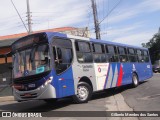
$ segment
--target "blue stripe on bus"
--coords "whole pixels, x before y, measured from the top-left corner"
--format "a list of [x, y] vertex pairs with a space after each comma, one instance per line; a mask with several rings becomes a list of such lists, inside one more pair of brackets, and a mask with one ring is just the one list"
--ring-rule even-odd
[[110, 63], [109, 65], [106, 78], [105, 80], [104, 89], [106, 89], [106, 87], [108, 79], [110, 68]]

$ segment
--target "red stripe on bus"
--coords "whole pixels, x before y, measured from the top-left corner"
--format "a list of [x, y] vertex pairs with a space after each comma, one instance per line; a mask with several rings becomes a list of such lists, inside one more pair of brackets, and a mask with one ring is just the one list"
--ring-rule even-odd
[[122, 65], [120, 65], [120, 71], [118, 77], [118, 79], [117, 86], [121, 86], [122, 82], [123, 72]]

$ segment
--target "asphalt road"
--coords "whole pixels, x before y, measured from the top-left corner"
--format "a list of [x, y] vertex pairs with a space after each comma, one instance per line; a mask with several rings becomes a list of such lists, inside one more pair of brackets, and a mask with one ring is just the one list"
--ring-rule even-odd
[[[60, 99], [58, 102], [52, 104], [48, 104], [43, 101], [33, 101], [23, 102], [19, 103], [14, 101], [6, 102], [1, 102], [0, 105], [0, 111], [16, 111], [21, 112], [32, 111], [36, 112], [41, 111], [45, 112], [54, 111], [104, 111], [108, 110], [108, 106], [110, 105], [110, 102], [107, 102], [111, 96], [122, 94], [124, 98], [125, 101], [129, 107], [133, 108], [134, 111], [160, 111], [160, 74], [154, 74], [154, 76], [146, 82], [141, 83], [137, 88], [132, 88], [130, 85], [114, 89], [112, 89], [100, 92], [94, 94], [92, 98], [88, 103], [82, 104], [75, 104], [72, 100], [71, 98]], [[141, 117], [140, 120], [145, 120], [147, 119]], [[160, 118], [153, 118], [158, 120]], [[149, 120], [151, 119], [149, 118], [147, 118]], [[104, 118], [105, 120], [107, 119], [105, 118]]]

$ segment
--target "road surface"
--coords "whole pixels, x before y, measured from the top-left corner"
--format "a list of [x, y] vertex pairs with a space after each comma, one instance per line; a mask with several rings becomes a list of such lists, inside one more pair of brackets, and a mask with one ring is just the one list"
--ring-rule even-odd
[[[38, 112], [39, 111], [47, 112], [52, 111], [106, 111], [115, 110], [115, 108], [121, 111], [129, 110], [138, 111], [160, 111], [160, 74], [154, 74], [154, 76], [146, 82], [141, 83], [137, 88], [132, 88], [130, 85], [114, 89], [107, 90], [100, 92], [94, 94], [92, 98], [88, 103], [82, 104], [76, 104], [73, 102], [71, 98], [60, 99], [58, 102], [52, 104], [48, 104], [43, 101], [33, 101], [23, 102], [19, 103], [14, 101], [2, 102], [0, 104], [0, 111], [17, 111], [19, 112], [34, 111]], [[160, 118], [146, 118], [140, 117], [137, 119], [142, 120], [148, 120], [152, 119], [159, 120]], [[123, 104], [118, 108], [116, 108], [118, 102]], [[99, 119], [109, 120], [113, 118], [111, 118], [101, 118]], [[59, 119], [69, 119], [67, 118], [56, 118]], [[119, 117], [115, 119], [119, 120]], [[74, 119], [79, 119], [77, 118], [71, 118]], [[123, 106], [127, 106], [128, 107], [123, 107]], [[117, 99], [121, 98], [121, 100]], [[85, 118], [88, 119], [90, 118]], [[92, 120], [94, 119], [93, 117]], [[135, 118], [130, 118], [133, 119]]]

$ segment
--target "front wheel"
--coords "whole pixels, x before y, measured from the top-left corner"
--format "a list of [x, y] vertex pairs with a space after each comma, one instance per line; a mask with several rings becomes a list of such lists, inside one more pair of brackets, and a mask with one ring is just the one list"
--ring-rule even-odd
[[137, 87], [139, 84], [138, 76], [134, 73], [133, 73], [132, 77], [132, 81], [133, 87]]
[[92, 89], [90, 85], [84, 82], [80, 82], [78, 85], [77, 90], [77, 94], [73, 96], [74, 101], [77, 103], [84, 103], [89, 102], [87, 101], [91, 98], [92, 94]]

